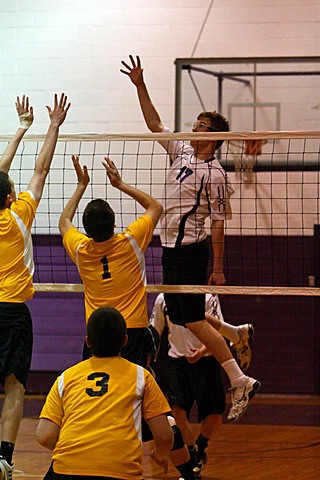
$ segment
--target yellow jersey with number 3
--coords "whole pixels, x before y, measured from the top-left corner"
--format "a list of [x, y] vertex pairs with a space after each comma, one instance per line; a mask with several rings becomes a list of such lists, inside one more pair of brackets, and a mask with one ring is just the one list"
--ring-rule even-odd
[[109, 240], [102, 242], [97, 242], [83, 234], [75, 227], [68, 230], [63, 237], [63, 244], [70, 257], [77, 267], [84, 286], [85, 308], [87, 321], [93, 311], [100, 307], [111, 306], [120, 311], [126, 321], [128, 328], [140, 328], [149, 326], [147, 308], [145, 259], [144, 254], [152, 238], [154, 227], [152, 219], [147, 215], [143, 215], [129, 226], [122, 234], [115, 234]]
[[142, 470], [141, 421], [142, 417], [146, 420], [170, 412], [170, 408], [164, 396], [152, 376], [147, 370], [120, 357], [99, 358], [93, 357], [65, 370], [51, 388], [40, 416], [50, 420], [60, 427], [59, 437], [52, 456], [54, 473], [70, 475], [86, 475], [121, 478], [125, 480], [142, 480]]

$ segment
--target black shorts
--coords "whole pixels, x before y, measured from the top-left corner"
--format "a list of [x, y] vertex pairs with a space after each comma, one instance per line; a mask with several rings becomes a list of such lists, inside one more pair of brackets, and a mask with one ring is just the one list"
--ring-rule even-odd
[[[153, 326], [149, 326], [144, 328], [127, 328], [128, 341], [127, 345], [122, 349], [121, 354], [122, 357], [145, 368], [148, 366], [148, 357], [155, 357], [159, 343], [159, 334]], [[85, 342], [83, 350], [83, 360], [90, 358], [92, 356], [90, 347], [88, 347]]]
[[85, 480], [102, 480], [100, 479], [109, 480], [123, 480], [119, 478], [110, 477], [94, 476], [87, 476], [71, 475], [59, 474], [54, 472], [53, 470], [53, 466], [51, 463], [50, 467], [43, 480], [76, 480], [80, 479]]
[[[201, 242], [173, 248], [164, 247], [162, 259], [163, 273], [163, 283], [167, 285], [207, 285], [207, 272], [210, 255], [210, 248], [207, 240]], [[166, 294], [165, 292], [164, 296], [170, 319], [173, 324], [185, 326], [186, 323], [192, 323], [205, 319], [205, 294]]]
[[192, 406], [196, 401], [198, 413], [198, 422], [204, 420], [208, 415], [215, 414], [223, 414], [226, 403], [225, 394], [221, 374], [220, 366], [216, 359], [212, 356], [203, 357], [196, 363], [190, 364], [185, 357], [175, 358], [168, 356], [167, 362], [166, 383], [166, 388], [168, 401], [171, 407], [174, 405], [178, 405], [186, 412], [189, 417]]
[[31, 363], [33, 340], [33, 336], [32, 321], [29, 309], [26, 304], [22, 303], [0, 302], [0, 381], [3, 386], [5, 381], [10, 374], [14, 374], [18, 381], [25, 387], [29, 372]]
[[127, 328], [128, 340], [127, 345], [122, 349], [121, 354], [122, 357], [147, 369], [148, 363], [148, 357], [154, 357], [156, 353], [159, 342], [159, 337], [160, 336], [156, 335], [154, 327], [150, 327], [143, 328]]

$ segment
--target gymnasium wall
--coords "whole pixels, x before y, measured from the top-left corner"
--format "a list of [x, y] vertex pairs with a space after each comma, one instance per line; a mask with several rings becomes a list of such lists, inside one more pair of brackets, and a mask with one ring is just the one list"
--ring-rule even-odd
[[[35, 109], [35, 123], [30, 133], [44, 133], [47, 127], [48, 119], [45, 105], [52, 103], [52, 93], [65, 91], [73, 104], [67, 120], [61, 131], [65, 133], [94, 133], [145, 132], [146, 128], [137, 104], [136, 93], [128, 78], [119, 72], [121, 59], [127, 59], [129, 53], [141, 55], [145, 72], [145, 77], [154, 101], [165, 123], [173, 127], [174, 111], [175, 59], [193, 57], [300, 56], [319, 55], [320, 37], [319, 23], [320, 7], [318, 0], [175, 0], [85, 0], [8, 0], [0, 2], [0, 43], [1, 47], [0, 66], [0, 134], [13, 133], [17, 125], [14, 103], [16, 95], [24, 93], [28, 94]], [[299, 113], [301, 129], [308, 129], [308, 112], [303, 107]], [[286, 88], [281, 90], [281, 97], [285, 100]], [[320, 107], [319, 103], [312, 106], [317, 111]]]
[[[98, 133], [147, 132], [137, 101], [135, 89], [127, 78], [120, 73], [120, 59], [126, 60], [130, 53], [141, 56], [148, 86], [153, 100], [166, 124], [173, 127], [174, 119], [175, 59], [192, 57], [301, 56], [320, 55], [320, 6], [318, 0], [158, 0], [42, 0], [8, 0], [0, 2], [0, 134], [11, 134], [17, 129], [17, 121], [14, 103], [16, 96], [27, 93], [35, 110], [35, 121], [30, 133], [44, 133], [48, 125], [48, 116], [45, 105], [51, 105], [54, 92], [67, 92], [72, 106], [60, 133]], [[264, 393], [319, 393], [319, 307], [316, 300], [259, 297], [253, 298], [225, 297], [222, 302], [226, 316], [240, 324], [246, 319], [254, 320], [257, 327], [257, 344], [252, 374], [262, 379]], [[55, 371], [80, 359], [84, 331], [82, 299], [80, 295], [60, 294], [37, 294], [30, 306], [34, 315], [35, 345], [32, 371]], [[300, 129], [308, 129], [311, 119], [320, 109], [320, 103], [316, 103], [309, 109], [295, 107]], [[285, 101], [286, 89], [282, 88], [280, 101]]]

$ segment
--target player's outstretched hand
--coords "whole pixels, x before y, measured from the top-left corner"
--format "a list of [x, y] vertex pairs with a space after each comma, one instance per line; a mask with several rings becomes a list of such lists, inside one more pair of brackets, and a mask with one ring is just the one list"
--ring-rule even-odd
[[86, 165], [84, 165], [82, 170], [79, 159], [80, 158], [76, 155], [72, 155], [72, 159], [75, 170], [77, 175], [78, 183], [78, 184], [83, 186], [86, 187], [90, 181], [90, 179]]
[[112, 160], [108, 157], [106, 157], [108, 156], [104, 157], [104, 161], [102, 163], [106, 170], [109, 179], [112, 186], [119, 189], [123, 182], [118, 170], [116, 166]]
[[23, 95], [21, 101], [20, 100], [19, 95], [17, 98], [15, 104], [17, 113], [18, 113], [20, 124], [20, 128], [27, 131], [32, 124], [34, 119], [33, 112], [33, 108], [31, 105], [29, 109], [29, 100], [28, 96]]
[[64, 121], [71, 105], [70, 101], [67, 105], [67, 96], [63, 93], [62, 93], [59, 102], [57, 94], [54, 95], [54, 106], [51, 110], [50, 106], [46, 106], [46, 107], [48, 111], [51, 122], [51, 125], [59, 127]]
[[143, 83], [143, 68], [141, 68], [141, 64], [140, 57], [136, 55], [136, 60], [134, 60], [133, 56], [129, 54], [129, 58], [131, 62], [131, 66], [126, 63], [127, 62], [121, 61], [122, 65], [126, 68], [126, 70], [122, 69], [120, 71], [129, 77], [134, 85], [138, 86], [139, 84]]

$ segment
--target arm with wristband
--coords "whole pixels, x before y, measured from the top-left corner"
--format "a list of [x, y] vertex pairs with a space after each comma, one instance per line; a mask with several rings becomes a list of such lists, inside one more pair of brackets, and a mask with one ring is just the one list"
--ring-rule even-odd
[[23, 95], [21, 101], [18, 96], [16, 102], [16, 110], [18, 114], [20, 125], [17, 131], [10, 141], [3, 154], [0, 160], [0, 170], [4, 171], [7, 173], [9, 172], [13, 159], [16, 153], [18, 147], [22, 139], [26, 132], [32, 124], [34, 119], [33, 114], [33, 109], [31, 105], [29, 109], [29, 98]]

